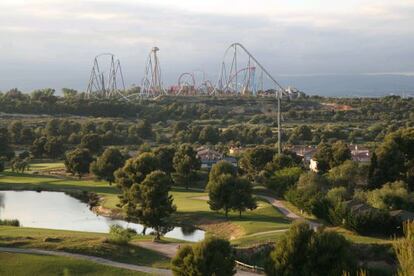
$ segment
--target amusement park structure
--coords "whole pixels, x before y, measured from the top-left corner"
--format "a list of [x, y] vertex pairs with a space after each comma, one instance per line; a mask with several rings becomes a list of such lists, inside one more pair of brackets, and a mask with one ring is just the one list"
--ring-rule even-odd
[[[286, 94], [285, 90], [276, 80], [257, 60], [241, 43], [232, 43], [226, 50], [222, 60], [219, 78], [215, 87], [214, 94], [251, 95], [255, 96], [259, 95], [263, 95], [271, 93], [275, 94], [279, 93]], [[265, 91], [265, 87], [269, 87], [269, 90]]]
[[169, 91], [169, 94], [177, 95], [211, 95], [214, 90], [214, 87], [210, 80], [206, 79], [206, 75], [205, 72], [197, 70], [198, 71], [188, 72], [182, 73], [179, 77], [177, 82], [177, 86], [172, 86]]
[[124, 79], [121, 65], [120, 61], [113, 54], [109, 53], [102, 53], [104, 54], [97, 55], [94, 60], [86, 93], [88, 97], [110, 98], [119, 97], [126, 99], [124, 95], [125, 87]]
[[[141, 83], [141, 86], [136, 93], [126, 93], [125, 86], [120, 61], [112, 54], [102, 54], [95, 57], [93, 66], [87, 91], [89, 97], [95, 96], [105, 98], [117, 98], [130, 101], [136, 99], [156, 99], [163, 95], [186, 96], [204, 95], [259, 96], [272, 96], [277, 98], [278, 114], [277, 113], [278, 133], [278, 150], [281, 151], [281, 122], [280, 107], [282, 97], [299, 97], [300, 91], [290, 88], [284, 89], [279, 83], [259, 61], [240, 43], [233, 43], [226, 50], [224, 54], [219, 73], [219, 77], [215, 85], [207, 79], [204, 72], [198, 71], [182, 73], [178, 78], [177, 86], [171, 87], [167, 92], [163, 86], [160, 62], [158, 57], [159, 47], [153, 47], [149, 53], [145, 67], [144, 76]], [[103, 58], [109, 59], [109, 63], [105, 68], [100, 63]], [[108, 70], [101, 70], [104, 68]]]
[[157, 53], [160, 49], [157, 47], [153, 47], [150, 52], [148, 56], [145, 68], [145, 73], [141, 83], [141, 90], [139, 94], [140, 98], [152, 98], [167, 94], [163, 87], [161, 71], [160, 62]]

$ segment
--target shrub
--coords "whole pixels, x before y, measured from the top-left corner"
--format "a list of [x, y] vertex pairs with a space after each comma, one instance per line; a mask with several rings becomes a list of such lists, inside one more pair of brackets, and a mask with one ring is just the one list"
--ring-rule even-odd
[[110, 226], [109, 238], [109, 242], [116, 244], [124, 245], [129, 243], [135, 233], [132, 229], [124, 228], [122, 226], [118, 225], [115, 224]]
[[211, 237], [191, 246], [187, 245], [183, 246], [177, 253], [177, 254], [172, 261], [172, 270], [174, 275], [179, 276], [193, 275], [196, 276], [226, 276], [235, 274], [235, 262], [233, 249], [228, 241], [226, 240]]
[[342, 236], [336, 232], [323, 230], [314, 232], [307, 223], [296, 223], [286, 232], [277, 243], [274, 250], [269, 255], [265, 264], [265, 269], [266, 275], [342, 275], [342, 271], [354, 271], [356, 265], [349, 242]]

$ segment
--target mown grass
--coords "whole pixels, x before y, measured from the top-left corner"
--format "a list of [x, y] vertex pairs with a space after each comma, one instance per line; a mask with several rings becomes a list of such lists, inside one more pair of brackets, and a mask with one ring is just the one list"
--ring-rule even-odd
[[[259, 232], [263, 232], [271, 230], [288, 228], [290, 223], [278, 210], [265, 201], [258, 199], [258, 209], [251, 211], [243, 212], [241, 219], [238, 213], [231, 211], [227, 220], [223, 213], [211, 211], [207, 202], [206, 198], [208, 194], [204, 192], [188, 190], [187, 189], [174, 187], [171, 193], [174, 198], [174, 203], [177, 207], [177, 212], [174, 216], [174, 219], [177, 224], [188, 224], [197, 225], [228, 238], [241, 236]], [[0, 190], [33, 190], [64, 191], [79, 190], [98, 193], [102, 198], [101, 204], [104, 208], [115, 209], [118, 202], [118, 190], [114, 185], [110, 186], [107, 182], [90, 180], [82, 180], [50, 176], [14, 173], [10, 172], [5, 172], [0, 177]], [[226, 227], [229, 229], [220, 229], [214, 226], [218, 223], [227, 224], [227, 226], [221, 225], [222, 228]]]
[[30, 171], [43, 171], [59, 169], [64, 169], [65, 167], [64, 163], [62, 162], [38, 162], [30, 164]]
[[384, 237], [364, 236], [358, 234], [340, 227], [332, 227], [327, 229], [332, 230], [343, 235], [346, 239], [354, 243], [369, 244], [392, 244], [393, 240], [390, 236], [390, 238]]
[[271, 233], [265, 233], [258, 235], [248, 235], [231, 241], [232, 244], [238, 247], [249, 247], [260, 244], [267, 243], [276, 243], [281, 237], [284, 233], [285, 232], [275, 232]]
[[47, 276], [64, 275], [74, 275], [107, 276], [125, 276], [134, 275], [134, 276], [149, 275], [144, 273], [123, 269], [115, 268], [98, 264], [88, 261], [75, 259], [67, 257], [52, 256], [38, 255], [24, 254], [6, 253], [0, 252], [0, 275], [26, 276], [37, 275]]
[[0, 246], [5, 247], [34, 248], [49, 250], [55, 250], [100, 257], [116, 261], [133, 264], [157, 267], [169, 267], [169, 259], [163, 255], [151, 250], [139, 246], [133, 243], [139, 241], [152, 240], [153, 236], [135, 236], [132, 242], [127, 245], [121, 245], [113, 244], [108, 242], [108, 234], [57, 230], [30, 228], [4, 226], [0, 226]]
[[240, 233], [236, 237], [249, 234], [279, 229], [285, 229], [289, 227], [290, 221], [283, 216], [277, 209], [267, 202], [259, 199], [257, 202], [258, 204], [258, 208], [252, 211], [247, 211], [242, 213], [242, 217], [240, 219], [238, 212], [230, 212], [227, 220], [222, 212], [211, 211], [207, 202], [208, 194], [204, 192], [188, 191], [184, 189], [174, 188], [172, 194], [174, 198], [174, 202], [177, 206], [177, 214], [174, 216], [176, 220], [182, 223], [191, 222], [204, 225], [213, 224], [213, 228], [216, 223], [229, 223], [239, 228]]

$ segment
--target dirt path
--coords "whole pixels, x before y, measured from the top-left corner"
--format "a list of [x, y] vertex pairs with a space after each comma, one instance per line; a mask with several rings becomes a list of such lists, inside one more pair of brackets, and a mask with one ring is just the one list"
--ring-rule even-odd
[[322, 224], [311, 221], [304, 218], [294, 213], [285, 206], [283, 202], [272, 197], [260, 195], [260, 197], [266, 200], [275, 207], [284, 215], [288, 218], [292, 220], [301, 220], [306, 222], [313, 228], [317, 228], [321, 226], [322, 226]]
[[58, 251], [54, 251], [35, 249], [10, 248], [5, 247], [0, 247], [0, 252], [19, 253], [28, 254], [45, 255], [49, 255], [67, 257], [78, 259], [85, 260], [104, 265], [125, 269], [137, 271], [152, 274], [164, 276], [165, 275], [169, 275], [167, 276], [173, 275], [171, 271], [167, 269], [161, 269], [144, 266], [135, 265], [122, 263], [109, 260], [103, 258], [85, 255], [64, 252]]

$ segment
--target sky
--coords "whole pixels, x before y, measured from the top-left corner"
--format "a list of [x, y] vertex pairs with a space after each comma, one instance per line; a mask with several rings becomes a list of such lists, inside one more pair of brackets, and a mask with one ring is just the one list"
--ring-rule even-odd
[[158, 46], [164, 85], [176, 84], [180, 73], [201, 70], [215, 83], [225, 51], [232, 42], [241, 42], [283, 85], [293, 85], [304, 91], [329, 93], [330, 90], [358, 93], [385, 91], [414, 92], [414, 0], [383, 1], [359, 0], [336, 1], [328, 0], [299, 1], [259, 0], [207, 0], [148, 0], [0, 0], [0, 92], [15, 87], [25, 91], [48, 87], [58, 89], [65, 87], [86, 90], [94, 57], [101, 53], [111, 52], [120, 60], [127, 86], [141, 82], [148, 53], [153, 46]]

